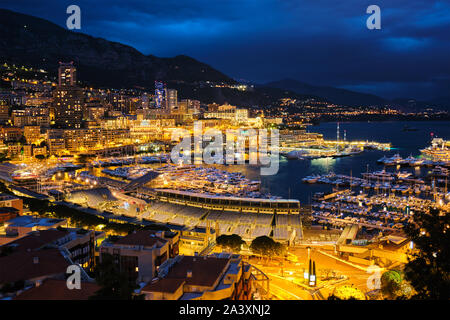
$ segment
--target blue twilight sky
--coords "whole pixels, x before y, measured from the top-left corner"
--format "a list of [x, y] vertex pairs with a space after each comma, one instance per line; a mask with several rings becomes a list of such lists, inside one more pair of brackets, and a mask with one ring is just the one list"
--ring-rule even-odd
[[[1, 7], [47, 19], [65, 27], [67, 6], [73, 4], [80, 5], [82, 15], [81, 32], [130, 45], [144, 53], [164, 57], [186, 54], [208, 64], [234, 78], [261, 83], [287, 78], [291, 78], [317, 85], [329, 85], [377, 94], [386, 98], [409, 97], [420, 99], [450, 96], [450, 0], [211, 0], [53, 0], [0, 0]], [[374, 3], [381, 8], [381, 30], [368, 30], [366, 26], [366, 8]]]

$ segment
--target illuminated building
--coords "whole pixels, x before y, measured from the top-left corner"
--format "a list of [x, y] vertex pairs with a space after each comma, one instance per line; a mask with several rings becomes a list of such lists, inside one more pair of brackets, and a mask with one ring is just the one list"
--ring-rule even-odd
[[30, 233], [8, 244], [8, 246], [14, 246], [14, 252], [24, 252], [37, 251], [45, 247], [56, 247], [60, 249], [65, 249], [72, 262], [80, 265], [84, 268], [90, 269], [94, 266], [95, 252], [95, 248], [97, 240], [104, 237], [104, 233], [97, 231], [73, 228], [58, 229], [49, 229], [29, 232]]
[[80, 128], [81, 126], [83, 115], [83, 107], [84, 99], [83, 90], [76, 85], [76, 70], [72, 63], [68, 64], [60, 63], [59, 72], [58, 86], [54, 93], [55, 123], [57, 125], [64, 128]]
[[178, 110], [177, 90], [173, 89], [165, 89], [165, 109], [167, 113], [170, 113], [174, 111]]
[[225, 104], [220, 106], [212, 105], [208, 107], [208, 112], [204, 113], [204, 118], [212, 118], [228, 120], [232, 121], [232, 123], [236, 124], [247, 123], [249, 119], [248, 109], [239, 109], [234, 106], [229, 105]]
[[85, 110], [85, 117], [87, 120], [96, 121], [94, 122], [100, 123], [106, 112], [106, 108], [100, 105], [94, 103], [94, 104], [91, 105], [87, 104]]
[[58, 85], [61, 86], [76, 86], [76, 69], [73, 64], [73, 62], [68, 63], [64, 63], [60, 62], [59, 65], [60, 65], [58, 69]]
[[252, 287], [251, 282], [251, 275], [249, 267], [243, 264], [241, 256], [223, 253], [221, 254], [206, 256], [180, 256], [168, 261], [159, 268], [159, 279], [146, 285], [140, 292], [145, 295], [145, 300], [222, 300], [226, 299], [233, 300], [246, 300], [250, 299]]
[[104, 241], [100, 248], [100, 262], [104, 259], [106, 254], [112, 255], [115, 263], [119, 268], [120, 271], [126, 274], [130, 282], [146, 282], [150, 281], [156, 276], [158, 267], [164, 262], [171, 257], [175, 257], [178, 253], [179, 234], [168, 231], [161, 231], [142, 230], [135, 231], [126, 236], [115, 241], [109, 240]]
[[50, 123], [49, 108], [44, 106], [40, 107], [27, 107], [22, 110], [13, 110], [12, 115], [12, 119], [14, 126], [21, 127], [30, 125], [33, 126], [49, 127]]
[[164, 85], [162, 82], [156, 81], [155, 82], [155, 104], [156, 108], [161, 109], [162, 107], [163, 102], [165, 99], [165, 94]]
[[6, 103], [2, 103], [2, 101], [0, 101], [0, 123], [7, 123], [9, 119], [9, 107]]
[[92, 129], [74, 129], [64, 130], [64, 137], [66, 149], [72, 152], [78, 152], [84, 150], [91, 150], [101, 145], [101, 136], [102, 130], [94, 128]]
[[[185, 104], [186, 107], [186, 112], [190, 114], [198, 114], [200, 111], [200, 101], [198, 100], [186, 99], [182, 99], [181, 102], [182, 105], [183, 103], [183, 109]], [[181, 107], [180, 108], [181, 110]]]
[[63, 154], [66, 148], [65, 146], [64, 131], [61, 129], [52, 129], [47, 131], [47, 142], [49, 147], [49, 151], [51, 155], [58, 155]]
[[41, 138], [40, 126], [24, 126], [24, 135], [26, 140], [28, 144], [34, 144], [38, 143]]
[[13, 143], [15, 144], [8, 144], [8, 157], [13, 158], [14, 158], [20, 155], [22, 150], [22, 145], [18, 143]]
[[18, 210], [18, 214], [21, 215], [22, 215], [23, 211], [23, 200], [17, 197], [7, 194], [0, 194], [0, 207], [12, 207]]
[[83, 93], [81, 88], [74, 87], [70, 88], [66, 87], [61, 87], [56, 90], [54, 98], [55, 98], [55, 123], [61, 127], [66, 128], [80, 128], [81, 126], [83, 114], [82, 111]]
[[21, 128], [13, 127], [4, 127], [2, 128], [1, 129], [1, 135], [2, 139], [6, 142], [12, 142], [17, 141], [22, 137], [23, 131]]

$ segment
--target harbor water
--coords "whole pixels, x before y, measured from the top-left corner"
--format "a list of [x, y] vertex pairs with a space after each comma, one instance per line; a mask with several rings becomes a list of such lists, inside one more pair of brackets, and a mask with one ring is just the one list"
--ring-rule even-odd
[[[315, 184], [306, 184], [302, 182], [302, 178], [315, 174], [324, 174], [332, 172], [339, 174], [351, 175], [355, 177], [361, 177], [361, 173], [369, 171], [370, 172], [383, 169], [383, 165], [378, 164], [377, 160], [385, 156], [390, 157], [397, 153], [404, 158], [411, 155], [416, 157], [420, 155], [420, 149], [430, 146], [431, 137], [440, 137], [446, 140], [450, 139], [450, 122], [424, 121], [405, 122], [398, 121], [384, 122], [340, 122], [340, 138], [344, 138], [344, 129], [347, 141], [372, 141], [388, 143], [392, 143], [393, 150], [387, 151], [369, 150], [357, 155], [338, 158], [325, 158], [310, 160], [287, 160], [281, 156], [278, 174], [271, 176], [260, 176], [260, 168], [248, 166], [235, 166], [232, 170], [240, 171], [248, 178], [261, 180], [262, 191], [275, 196], [300, 200], [302, 204], [310, 204], [312, 195], [317, 192], [331, 192], [331, 185]], [[330, 122], [308, 127], [309, 132], [323, 133], [325, 139], [331, 140], [336, 139], [336, 122]], [[425, 175], [430, 168], [417, 169], [406, 167], [399, 168], [392, 167], [385, 170], [392, 171], [398, 170], [411, 172], [417, 175]]]

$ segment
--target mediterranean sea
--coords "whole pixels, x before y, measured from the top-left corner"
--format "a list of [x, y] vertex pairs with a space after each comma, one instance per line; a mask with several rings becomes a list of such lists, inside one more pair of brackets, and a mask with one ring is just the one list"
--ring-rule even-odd
[[[249, 166], [234, 166], [233, 171], [240, 171], [248, 178], [261, 181], [261, 188], [263, 192], [276, 196], [300, 200], [301, 204], [309, 204], [311, 197], [315, 192], [331, 192], [331, 185], [316, 184], [312, 185], [303, 183], [301, 178], [313, 174], [324, 174], [332, 172], [339, 174], [351, 175], [361, 178], [360, 174], [369, 170], [369, 172], [384, 169], [377, 161], [384, 156], [390, 157], [397, 153], [404, 158], [411, 155], [416, 157], [420, 155], [420, 150], [430, 145], [432, 136], [450, 140], [450, 122], [426, 121], [385, 121], [383, 122], [340, 122], [340, 137], [343, 138], [345, 129], [347, 140], [370, 141], [391, 143], [393, 149], [387, 152], [370, 150], [354, 156], [338, 158], [324, 158], [312, 160], [290, 160], [280, 157], [279, 172], [274, 176], [260, 176], [260, 168]], [[324, 139], [335, 140], [337, 133], [337, 122], [328, 122], [314, 126], [310, 126], [306, 129], [311, 132], [323, 133]], [[408, 170], [418, 175], [426, 173], [429, 168], [417, 169], [401, 167], [401, 171]], [[416, 131], [404, 131], [405, 126]], [[398, 168], [385, 168], [391, 171], [398, 170]]]

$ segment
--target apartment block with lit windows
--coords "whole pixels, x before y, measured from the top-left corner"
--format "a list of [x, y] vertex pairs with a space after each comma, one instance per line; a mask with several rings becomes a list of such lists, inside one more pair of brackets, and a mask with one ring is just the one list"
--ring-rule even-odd
[[145, 295], [145, 300], [250, 300], [252, 293], [252, 279], [249, 265], [244, 265], [240, 256], [231, 254], [222, 253], [208, 256], [179, 256], [166, 262], [160, 269], [158, 280], [148, 283], [140, 292]]
[[41, 139], [41, 133], [40, 126], [24, 126], [24, 135], [26, 140], [28, 144], [37, 144]]
[[128, 275], [128, 279], [132, 282], [147, 282], [152, 280], [157, 274], [159, 266], [168, 259], [178, 254], [178, 250], [179, 234], [171, 231], [160, 231], [156, 232], [151, 230], [139, 230], [117, 240], [108, 240], [103, 242], [100, 248], [100, 261], [105, 258], [105, 255], [112, 255], [114, 263], [118, 265], [120, 271], [124, 272]]
[[60, 63], [60, 66], [58, 70], [58, 86], [53, 94], [54, 100], [55, 120], [55, 124], [63, 128], [81, 128], [83, 118], [84, 96], [83, 89], [77, 86], [76, 77], [76, 69], [72, 62], [70, 63]]

